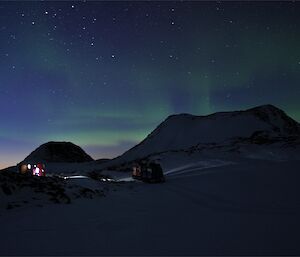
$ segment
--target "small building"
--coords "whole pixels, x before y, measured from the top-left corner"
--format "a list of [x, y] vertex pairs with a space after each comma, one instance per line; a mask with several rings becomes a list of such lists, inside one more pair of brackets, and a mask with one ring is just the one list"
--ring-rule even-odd
[[165, 177], [164, 179], [163, 171], [160, 164], [155, 161], [149, 161], [144, 160], [137, 162], [133, 165], [132, 176], [135, 179], [150, 183], [156, 183], [165, 182]]
[[19, 165], [19, 173], [23, 174], [27, 174], [37, 176], [46, 176], [45, 166], [46, 165], [41, 163], [33, 164], [28, 163], [23, 163]]

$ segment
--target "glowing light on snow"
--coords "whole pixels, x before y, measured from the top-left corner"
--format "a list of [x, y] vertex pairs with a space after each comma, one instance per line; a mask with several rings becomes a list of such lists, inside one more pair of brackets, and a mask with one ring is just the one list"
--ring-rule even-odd
[[72, 179], [77, 179], [88, 178], [88, 177], [80, 175], [76, 175], [72, 176], [69, 176], [65, 178]]
[[35, 175], [39, 176], [40, 172], [40, 170], [37, 166], [33, 171], [33, 175]]

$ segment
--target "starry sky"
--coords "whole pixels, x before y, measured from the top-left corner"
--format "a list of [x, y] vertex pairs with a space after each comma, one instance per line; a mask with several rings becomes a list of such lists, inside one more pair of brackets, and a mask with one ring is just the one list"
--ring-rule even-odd
[[62, 1], [21, 1], [17, 2], [0, 2], [0, 109], [1, 115], [0, 138], [0, 168], [10, 165], [15, 165], [41, 144], [51, 140], [70, 141], [79, 145], [94, 158], [115, 157], [139, 142], [170, 114], [181, 113], [204, 115], [219, 111], [238, 110], [269, 103], [283, 109], [293, 118], [300, 122], [300, 15], [300, 2], [208, 2], [136, 1], [132, 2]]

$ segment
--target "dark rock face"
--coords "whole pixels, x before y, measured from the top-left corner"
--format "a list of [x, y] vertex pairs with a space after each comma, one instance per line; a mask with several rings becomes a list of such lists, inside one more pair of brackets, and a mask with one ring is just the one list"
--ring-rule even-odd
[[86, 162], [93, 161], [93, 159], [78, 146], [70, 142], [49, 142], [42, 145], [35, 150], [28, 156], [25, 158], [23, 162], [46, 162], [44, 163], [53, 162]]

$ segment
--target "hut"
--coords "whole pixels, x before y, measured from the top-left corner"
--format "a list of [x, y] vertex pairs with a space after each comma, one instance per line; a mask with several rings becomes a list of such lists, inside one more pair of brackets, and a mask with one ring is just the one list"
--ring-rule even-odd
[[34, 164], [27, 163], [23, 163], [19, 165], [19, 173], [21, 174], [25, 174], [37, 176], [46, 176], [45, 164], [40, 163]]
[[135, 179], [140, 180], [144, 182], [151, 183], [156, 183], [165, 182], [165, 177], [164, 179], [163, 171], [160, 164], [155, 161], [151, 161], [144, 160], [134, 163], [132, 171], [132, 177]]

